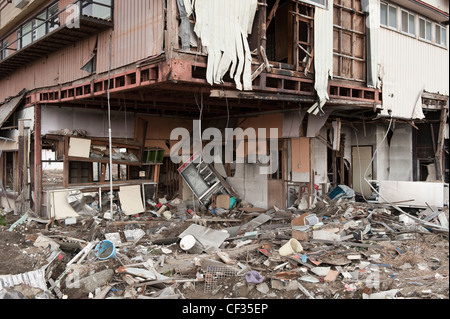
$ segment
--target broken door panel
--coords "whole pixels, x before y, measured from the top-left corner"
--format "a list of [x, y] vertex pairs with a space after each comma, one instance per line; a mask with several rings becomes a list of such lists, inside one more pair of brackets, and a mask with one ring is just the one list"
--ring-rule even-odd
[[373, 155], [373, 151], [372, 146], [361, 146], [359, 147], [352, 147], [352, 160], [353, 174], [352, 172], [353, 180], [353, 189], [358, 193], [363, 194], [367, 198], [373, 193], [369, 185], [364, 179], [371, 180], [373, 179], [373, 169], [371, 161]]
[[291, 147], [292, 169], [292, 181], [297, 182], [310, 182], [310, 138], [299, 138], [291, 140]]

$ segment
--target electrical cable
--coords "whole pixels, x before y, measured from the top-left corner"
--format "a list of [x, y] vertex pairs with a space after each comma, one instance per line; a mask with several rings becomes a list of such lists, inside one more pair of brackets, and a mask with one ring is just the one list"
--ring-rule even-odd
[[398, 211], [404, 214], [410, 218], [431, 228], [437, 229], [448, 233], [449, 229], [420, 219], [414, 216], [409, 214], [400, 208], [399, 206], [392, 203], [379, 193], [366, 178], [365, 175], [366, 175], [369, 168], [371, 166], [378, 151], [381, 146], [385, 141], [391, 129], [393, 122], [393, 120], [392, 113], [390, 113], [391, 118], [390, 119], [390, 123], [387, 131], [384, 137], [377, 147], [372, 157], [372, 159], [367, 168], [364, 175], [364, 179], [368, 184], [372, 190], [373, 191], [378, 195], [387, 203], [397, 210]]
[[111, 102], [110, 94], [111, 72], [111, 56], [112, 30], [109, 35], [108, 58], [109, 58], [108, 65], [108, 84], [107, 91], [108, 113], [108, 124], [109, 146], [109, 169], [110, 191], [110, 209], [111, 219], [113, 219], [113, 200], [114, 196], [113, 191], [113, 185], [112, 152], [112, 136], [111, 113]]

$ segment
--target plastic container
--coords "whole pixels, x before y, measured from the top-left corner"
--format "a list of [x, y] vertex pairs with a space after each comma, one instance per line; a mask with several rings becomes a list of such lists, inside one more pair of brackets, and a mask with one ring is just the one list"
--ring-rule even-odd
[[200, 242], [199, 243], [195, 237], [191, 235], [186, 235], [188, 236], [183, 237], [180, 242], [180, 247], [185, 251], [189, 253], [196, 254], [200, 254], [204, 251], [203, 246]]
[[109, 240], [106, 240], [102, 241], [98, 244], [97, 245], [95, 249], [97, 258], [100, 260], [107, 260], [115, 257], [116, 253], [116, 249], [114, 244], [110, 241]]
[[279, 254], [282, 256], [287, 256], [291, 255], [295, 253], [301, 253], [303, 250], [303, 248], [299, 241], [293, 238], [289, 241], [279, 249]]
[[338, 196], [345, 193], [345, 191], [340, 187], [338, 186], [334, 188], [329, 195], [328, 195], [330, 199], [334, 199]]

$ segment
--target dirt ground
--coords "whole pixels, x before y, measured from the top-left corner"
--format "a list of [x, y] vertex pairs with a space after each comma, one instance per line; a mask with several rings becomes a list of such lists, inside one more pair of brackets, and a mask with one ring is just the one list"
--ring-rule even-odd
[[[91, 258], [87, 260], [86, 272], [94, 273], [109, 268], [115, 270], [121, 266], [135, 263], [134, 258], [141, 256], [155, 260], [164, 254], [166, 260], [165, 266], [156, 268], [160, 273], [169, 277], [190, 279], [185, 282], [168, 283], [143, 287], [138, 285], [134, 292], [143, 297], [157, 295], [164, 289], [171, 288], [172, 293], [184, 299], [226, 299], [230, 298], [263, 299], [308, 299], [307, 295], [297, 287], [299, 282], [315, 299], [360, 299], [376, 293], [398, 289], [394, 298], [422, 299], [448, 299], [449, 295], [449, 248], [448, 235], [438, 234], [414, 234], [415, 238], [410, 240], [378, 242], [377, 249], [302, 242], [305, 254], [313, 254], [325, 250], [329, 252], [328, 256], [336, 257], [334, 261], [327, 261], [327, 255], [311, 259], [323, 260], [319, 266], [342, 270], [336, 280], [328, 282], [318, 275], [319, 282], [307, 282], [299, 279], [310, 273], [307, 266], [282, 259], [276, 252], [280, 246], [289, 236], [289, 232], [276, 231], [269, 234], [266, 239], [253, 239], [249, 245], [269, 248], [269, 256], [264, 255], [254, 248], [232, 256], [233, 261], [246, 265], [261, 274], [264, 281], [260, 284], [247, 283], [244, 274], [219, 277], [211, 287], [206, 280], [194, 281], [198, 274], [207, 274], [199, 265], [187, 265], [195, 256], [186, 255], [176, 243], [168, 245], [154, 245], [152, 240], [177, 236], [192, 223], [180, 220], [171, 222], [162, 222], [157, 228], [143, 227], [149, 237], [138, 245], [118, 250], [120, 257], [101, 263]], [[91, 220], [84, 220], [73, 226], [55, 225], [48, 229], [47, 225], [33, 221], [18, 226], [11, 233], [8, 228], [20, 217], [6, 213], [6, 226], [0, 226], [0, 275], [18, 275], [38, 269], [47, 263], [48, 250], [34, 246], [34, 242], [40, 234], [54, 238], [75, 238], [88, 241], [95, 236], [102, 236], [107, 232], [122, 232], [126, 227], [107, 228], [104, 222], [95, 227]], [[116, 272], [110, 282], [111, 288], [106, 298], [137, 298], [130, 293], [130, 283], [124, 280], [124, 276]], [[54, 262], [50, 277], [55, 280], [65, 271], [65, 266], [76, 254], [79, 250], [72, 251], [65, 249]], [[67, 288], [62, 285], [61, 292], [69, 299], [82, 299], [89, 298], [87, 293]], [[362, 255], [361, 259], [343, 262], [340, 269], [337, 257], [354, 254]], [[376, 285], [370, 287], [370, 278], [376, 278]], [[370, 259], [375, 255], [379, 257], [376, 261]], [[352, 274], [352, 278], [345, 277], [344, 274]], [[222, 228], [218, 222], [216, 228]]]

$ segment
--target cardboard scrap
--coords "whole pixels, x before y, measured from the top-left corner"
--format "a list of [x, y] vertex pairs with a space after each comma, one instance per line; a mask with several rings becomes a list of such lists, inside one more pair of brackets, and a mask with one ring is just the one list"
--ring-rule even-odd
[[133, 215], [139, 214], [145, 212], [145, 207], [144, 209], [141, 193], [141, 185], [133, 185], [131, 186], [124, 186], [120, 187], [119, 196], [120, 201], [123, 213], [128, 216]]
[[331, 269], [325, 277], [324, 280], [326, 282], [332, 282], [336, 280], [339, 274], [339, 272], [332, 270]]

